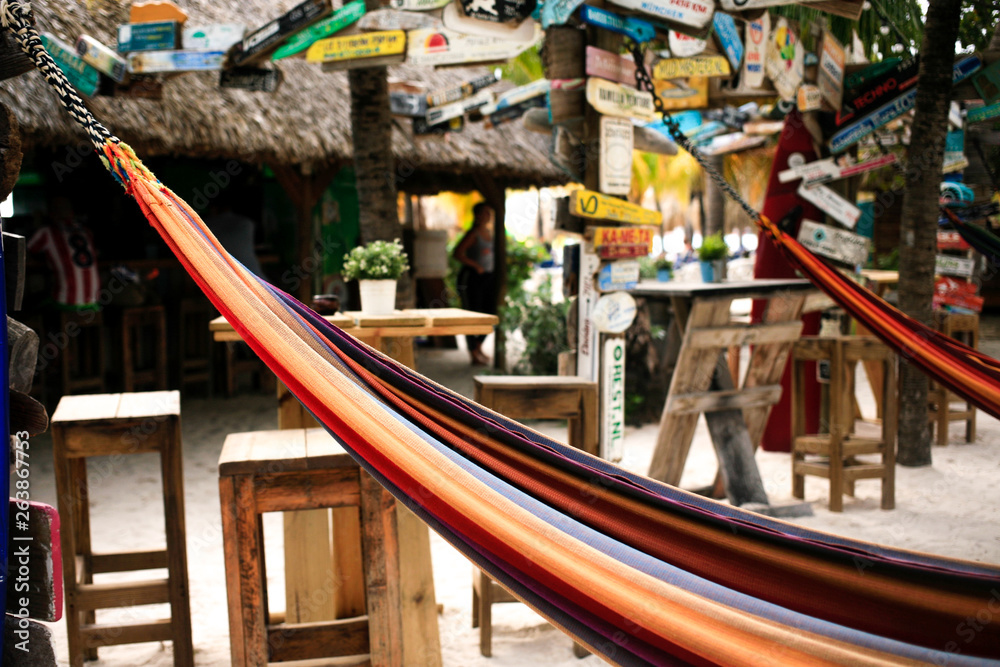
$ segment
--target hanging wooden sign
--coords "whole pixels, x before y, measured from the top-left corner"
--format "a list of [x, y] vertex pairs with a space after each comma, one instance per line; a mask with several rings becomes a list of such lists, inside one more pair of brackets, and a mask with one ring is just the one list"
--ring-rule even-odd
[[582, 141], [564, 125], [555, 125], [552, 130], [549, 157], [550, 161], [565, 174], [575, 181], [581, 181], [584, 177], [584, 171], [587, 160], [586, 153]]
[[473, 19], [498, 23], [519, 22], [529, 17], [535, 9], [536, 0], [457, 0], [466, 16]]
[[99, 86], [100, 78], [99, 72], [75, 53], [75, 48], [50, 33], [41, 33], [41, 40], [44, 47], [67, 77], [73, 87], [81, 94], [88, 97], [92, 96], [96, 93]]
[[617, 292], [603, 295], [598, 299], [593, 312], [592, 317], [598, 332], [619, 334], [625, 332], [631, 325], [635, 318], [637, 310], [634, 298], [626, 292]]
[[707, 27], [712, 20], [715, 9], [714, 0], [617, 0], [615, 4], [651, 15], [664, 20], [698, 29]]
[[464, 128], [464, 117], [460, 116], [435, 125], [428, 124], [425, 118], [417, 117], [413, 117], [413, 131], [415, 136], [442, 135], [452, 132], [461, 132]]
[[935, 275], [966, 277], [971, 278], [974, 272], [976, 263], [974, 259], [964, 258], [947, 255], [937, 255], [935, 259]]
[[799, 111], [804, 112], [817, 111], [822, 107], [823, 97], [819, 87], [811, 84], [801, 84], [796, 95], [796, 104]]
[[780, 17], [774, 27], [768, 40], [765, 63], [765, 71], [783, 100], [795, 100], [797, 90], [804, 78], [804, 50], [796, 32], [785, 17]]
[[[626, 366], [625, 361], [625, 341], [623, 337], [612, 337], [603, 342], [601, 358], [601, 396], [599, 413], [602, 417], [601, 421], [599, 445], [599, 455], [602, 459], [616, 463], [621, 461], [623, 457], [625, 426], [625, 402], [626, 398], [625, 381]], [[627, 293], [621, 293], [630, 297]]]
[[835, 227], [808, 220], [802, 220], [797, 239], [804, 247], [817, 254], [854, 266], [865, 264], [868, 260], [870, 249], [870, 240], [857, 234]]
[[389, 96], [391, 114], [397, 115], [415, 117], [425, 117], [428, 109], [426, 96], [421, 94], [390, 91]]
[[627, 118], [638, 118], [644, 120], [652, 120], [655, 116], [652, 94], [644, 91], [639, 91], [596, 77], [590, 77], [587, 81], [586, 96], [589, 103], [600, 113], [615, 116]]
[[939, 230], [937, 233], [937, 250], [952, 250], [965, 251], [969, 250], [971, 246], [965, 241], [957, 231], [951, 230]]
[[365, 14], [358, 19], [357, 25], [360, 30], [367, 31], [380, 31], [401, 30], [406, 31], [424, 28], [439, 28], [444, 25], [442, 19], [432, 14], [424, 12], [416, 12], [387, 8], [381, 8]]
[[692, 77], [686, 81], [680, 79], [669, 81], [654, 80], [654, 87], [656, 94], [660, 99], [665, 110], [672, 111], [704, 108], [708, 105], [709, 91], [708, 77]]
[[81, 35], [77, 40], [75, 50], [78, 56], [97, 70], [119, 83], [124, 81], [127, 71], [126, 61], [114, 51], [88, 35]]
[[790, 168], [778, 174], [779, 182], [786, 183], [801, 179], [807, 184], [817, 183], [846, 178], [889, 166], [899, 162], [896, 154], [890, 153], [869, 160], [845, 166], [840, 166], [831, 158], [820, 160]]
[[1000, 61], [996, 61], [979, 73], [973, 80], [973, 84], [983, 100], [989, 104], [1000, 100]]
[[653, 69], [653, 78], [661, 80], [669, 80], [681, 78], [688, 78], [693, 76], [710, 77], [722, 77], [731, 75], [730, 63], [725, 56], [717, 55], [707, 55], [684, 58], [672, 58], [660, 60], [656, 63]]
[[685, 135], [697, 146], [705, 146], [715, 137], [728, 133], [729, 129], [724, 123], [717, 121], [708, 121], [692, 129], [685, 131]]
[[486, 121], [485, 125], [490, 128], [494, 128], [500, 125], [516, 120], [522, 116], [530, 109], [545, 106], [545, 95], [525, 100], [513, 105], [509, 105], [494, 111], [487, 116], [482, 110], [486, 107], [480, 108], [480, 113], [486, 117]]
[[706, 154], [715, 156], [731, 154], [760, 147], [764, 145], [767, 141], [766, 137], [758, 135], [747, 135], [741, 132], [736, 132], [713, 137], [703, 150]]
[[635, 87], [636, 81], [635, 75], [636, 69], [634, 61], [629, 57], [618, 55], [602, 49], [587, 45], [586, 50], [586, 75], [597, 77]]
[[434, 125], [456, 117], [462, 116], [493, 101], [493, 92], [484, 90], [479, 93], [467, 99], [434, 108], [427, 109], [426, 118], [428, 124]]
[[837, 131], [830, 140], [829, 144], [831, 152], [840, 153], [886, 124], [913, 108], [916, 96], [916, 90], [912, 89], [897, 97], [868, 115], [861, 118]]
[[218, 71], [222, 69], [226, 56], [225, 52], [178, 51], [131, 52], [127, 57], [127, 65], [129, 73], [138, 74], [145, 74], [175, 72], [208, 71]]
[[462, 83], [452, 87], [443, 89], [437, 90], [426, 95], [426, 102], [428, 106], [439, 106], [461, 100], [474, 94], [496, 83], [499, 79], [495, 72]]
[[[640, 275], [640, 266], [638, 261], [634, 259], [616, 259], [603, 264], [598, 274], [598, 289], [602, 292], [610, 292], [631, 290], [637, 286]], [[652, 229], [637, 227], [626, 228], [628, 229], [649, 231], [650, 237], [649, 247], [640, 255], [634, 255], [638, 257], [646, 257], [652, 249]], [[595, 249], [600, 256], [601, 250]]]
[[716, 35], [733, 69], [738, 70], [744, 58], [744, 46], [733, 17], [727, 13], [716, 12], [713, 18], [713, 24]]
[[862, 215], [859, 208], [826, 186], [821, 184], [807, 185], [802, 183], [797, 191], [798, 196], [813, 204], [831, 217], [849, 228], [853, 229]]
[[540, 79], [507, 91], [498, 96], [497, 100], [492, 104], [484, 107], [480, 110], [483, 116], [489, 115], [503, 108], [517, 105], [524, 102], [538, 98], [542, 98], [551, 88], [551, 81], [546, 79]]
[[283, 76], [281, 70], [277, 68], [268, 69], [250, 67], [246, 68], [232, 68], [223, 70], [220, 74], [219, 88], [229, 88], [246, 90], [256, 92], [262, 92], [273, 93], [279, 88], [283, 80]]
[[433, 30], [423, 29], [409, 32], [406, 56], [407, 61], [415, 65], [436, 66], [478, 62], [491, 62], [504, 61], [515, 57], [542, 38], [541, 28], [532, 21], [534, 33], [532, 41], [516, 43], [494, 37], [468, 35], [447, 29]]
[[536, 37], [535, 30], [537, 26], [533, 21], [507, 22], [502, 23], [474, 18], [465, 14], [460, 4], [455, 2], [445, 7], [442, 16], [443, 26], [450, 30], [468, 35], [475, 35], [495, 38], [520, 43], [532, 42]]
[[662, 221], [661, 214], [657, 211], [646, 209], [638, 205], [588, 190], [575, 190], [570, 197], [570, 209], [571, 213], [580, 217], [599, 220], [609, 220], [638, 225], [660, 225]]
[[652, 39], [657, 33], [655, 27], [647, 21], [629, 16], [622, 16], [609, 11], [588, 5], [583, 5], [580, 9], [580, 19], [584, 24], [602, 28], [618, 34], [621, 34], [637, 42], [646, 42]]
[[247, 35], [240, 43], [235, 45], [230, 52], [231, 63], [235, 66], [251, 64], [266, 57], [282, 43], [296, 33], [321, 20], [330, 10], [330, 0], [305, 0], [286, 13]]
[[919, 56], [915, 55], [898, 62], [886, 71], [865, 81], [860, 88], [849, 90], [843, 96], [842, 108], [838, 118], [838, 124], [843, 124], [853, 119], [864, 116], [916, 86], [919, 73]]
[[580, 251], [578, 299], [577, 366], [577, 376], [596, 382], [598, 378], [598, 360], [599, 356], [598, 343], [599, 337], [592, 319], [593, 313], [598, 297], [595, 287], [594, 275], [599, 271], [600, 260], [585, 244]]
[[181, 46], [185, 50], [226, 51], [235, 44], [243, 39], [246, 29], [245, 24], [235, 23], [219, 23], [217, 24], [185, 25], [182, 30]]
[[631, 190], [633, 146], [633, 125], [631, 120], [603, 115], [600, 119], [600, 145], [599, 188], [602, 193], [616, 195], [627, 195]]
[[327, 38], [361, 19], [364, 15], [366, 10], [364, 0], [353, 0], [337, 10], [330, 16], [298, 32], [274, 52], [271, 59], [275, 61], [300, 53], [322, 39]]
[[129, 18], [129, 23], [143, 23], [161, 21], [176, 21], [183, 24], [188, 16], [185, 11], [169, 0], [154, 0], [154, 1], [134, 3], [130, 5]]
[[843, 46], [829, 30], [824, 30], [819, 61], [817, 84], [824, 100], [835, 110], [840, 110], [843, 102], [843, 92], [846, 58], [845, 50]]
[[564, 25], [573, 13], [583, 2], [583, 0], [547, 0], [542, 4], [541, 17], [541, 23], [544, 30], [554, 25]]
[[746, 29], [746, 49], [741, 84], [750, 89], [758, 89], [764, 84], [765, 72], [764, 66], [768, 39], [770, 34], [770, 14], [765, 12], [757, 19], [747, 22]]
[[993, 119], [1000, 117], [1000, 102], [989, 105], [975, 108], [967, 110], [966, 119], [966, 123], [977, 123]]
[[393, 8], [414, 11], [430, 11], [442, 8], [449, 4], [453, 0], [389, 0], [389, 6]]
[[654, 228], [647, 226], [630, 226], [626, 227], [595, 227], [593, 240], [594, 250], [601, 259], [608, 259], [636, 258], [648, 256], [652, 252], [653, 246]]
[[315, 43], [307, 50], [306, 57], [307, 61], [325, 63], [337, 61], [346, 61], [401, 54], [405, 51], [406, 43], [406, 33], [399, 30], [356, 34], [347, 36], [326, 38]]
[[[667, 137], [650, 127], [633, 126], [633, 144], [634, 150], [664, 155], [676, 155], [678, 151], [677, 145]], [[544, 109], [529, 109], [523, 117], [524, 125], [529, 131], [549, 135], [553, 132], [554, 125], [549, 117], [548, 111]], [[578, 119], [574, 122], [562, 122], [568, 129], [582, 132], [583, 119]]]
[[118, 45], [117, 49], [119, 53], [127, 53], [133, 51], [172, 50], [178, 49], [179, 25], [175, 20], [137, 24], [123, 24], [118, 26]]
[[671, 30], [668, 34], [668, 44], [671, 57], [678, 58], [683, 58], [695, 56], [701, 54], [705, 49], [707, 45], [707, 40], [691, 36], [675, 30]]

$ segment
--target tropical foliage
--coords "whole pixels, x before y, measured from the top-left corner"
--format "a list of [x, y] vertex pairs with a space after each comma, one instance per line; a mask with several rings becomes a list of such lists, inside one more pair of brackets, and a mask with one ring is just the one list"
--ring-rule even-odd
[[390, 242], [378, 240], [363, 246], [356, 247], [344, 256], [343, 276], [348, 280], [376, 280], [385, 279], [398, 280], [409, 268], [408, 259], [399, 239]]

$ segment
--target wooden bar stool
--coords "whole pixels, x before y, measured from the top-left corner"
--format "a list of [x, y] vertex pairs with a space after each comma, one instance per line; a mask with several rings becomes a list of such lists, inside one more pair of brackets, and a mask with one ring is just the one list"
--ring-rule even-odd
[[[835, 337], [804, 337], [796, 343], [793, 352], [792, 395], [792, 451], [793, 497], [804, 499], [805, 475], [812, 475], [828, 478], [830, 487], [829, 510], [836, 512], [843, 511], [843, 493], [854, 496], [854, 484], [857, 479], [882, 479], [881, 509], [893, 509], [897, 411], [895, 354], [876, 338], [864, 336], [839, 336]], [[854, 433], [854, 375], [858, 362], [880, 362], [884, 371], [881, 438], [860, 437]], [[829, 361], [830, 368], [828, 433], [806, 435], [804, 424], [804, 401], [805, 361]], [[863, 460], [856, 457], [875, 454], [880, 455], [879, 462]]]
[[[175, 666], [188, 667], [194, 665], [187, 574], [179, 393], [175, 391], [122, 394], [99, 394], [63, 397], [51, 419], [61, 533], [67, 633], [71, 666], [81, 667], [85, 659], [96, 659], [98, 647], [156, 641], [173, 641]], [[167, 549], [101, 554], [92, 551], [88, 502], [87, 457], [118, 456], [150, 452], [160, 454]], [[96, 623], [96, 610], [169, 602], [171, 618], [136, 624]], [[115, 583], [93, 583], [94, 574], [155, 569], [167, 568], [167, 578]]]
[[179, 303], [177, 321], [178, 333], [177, 337], [178, 351], [177, 359], [179, 384], [182, 391], [190, 385], [204, 384], [207, 389], [207, 395], [211, 398], [213, 391], [213, 344], [208, 324], [217, 315], [210, 302], [203, 297], [183, 297]]
[[[929, 394], [929, 418], [932, 428], [936, 430], [935, 444], [939, 446], [947, 446], [949, 437], [949, 424], [955, 421], [966, 422], [966, 442], [974, 442], [976, 433], [976, 406], [965, 400], [965, 408], [953, 409], [951, 402], [961, 398], [949, 391], [942, 384], [931, 382]], [[942, 333], [958, 340], [973, 348], [978, 348], [979, 336], [979, 315], [972, 313], [959, 313], [937, 310], [934, 314], [934, 324], [936, 329]]]
[[[476, 402], [509, 418], [517, 420], [534, 419], [568, 420], [568, 444], [596, 456], [599, 452], [599, 416], [597, 384], [574, 376], [493, 376], [483, 375], [474, 377]], [[473, 569], [473, 611], [472, 626], [480, 628], [480, 652], [485, 657], [492, 656], [492, 604], [520, 601], [478, 568]], [[587, 650], [576, 644], [573, 651], [579, 658], [588, 655]]]
[[160, 305], [122, 308], [121, 316], [122, 364], [123, 385], [126, 392], [131, 392], [140, 387], [145, 387], [163, 390], [167, 389], [167, 356], [166, 323], [164, 307]]
[[[220, 493], [228, 600], [232, 662], [233, 666], [264, 666], [270, 662], [298, 661], [369, 654], [370, 665], [403, 666], [403, 601], [400, 592], [400, 543], [395, 500], [322, 429], [288, 429], [227, 435], [219, 461]], [[306, 623], [285, 623], [268, 609], [261, 514], [268, 512], [297, 511], [323, 508], [349, 508], [359, 512], [367, 616]], [[331, 574], [329, 590], [315, 590], [316, 597], [336, 597], [338, 582]]]
[[104, 322], [101, 311], [60, 311], [58, 339], [65, 337], [65, 344], [60, 354], [61, 360], [61, 379], [64, 394], [73, 394], [89, 391], [106, 391], [105, 376], [106, 365], [104, 343], [102, 332]]

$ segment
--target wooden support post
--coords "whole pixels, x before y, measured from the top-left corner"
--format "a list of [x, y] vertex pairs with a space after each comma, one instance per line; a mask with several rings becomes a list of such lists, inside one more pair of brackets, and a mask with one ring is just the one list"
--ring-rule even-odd
[[[496, 304], [498, 313], [504, 303], [507, 288], [506, 279], [506, 240], [505, 217], [506, 185], [501, 182], [499, 183], [488, 174], [476, 173], [474, 177], [476, 185], [486, 201], [494, 210], [495, 214], [494, 229], [494, 276], [496, 291]], [[505, 337], [502, 327], [497, 327], [495, 331], [494, 356], [494, 367], [501, 370], [505, 368]]]

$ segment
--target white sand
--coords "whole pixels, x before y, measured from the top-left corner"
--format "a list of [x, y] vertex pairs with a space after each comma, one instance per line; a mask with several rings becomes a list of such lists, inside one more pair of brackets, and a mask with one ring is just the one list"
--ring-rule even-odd
[[[1000, 564], [1000, 423], [980, 413], [976, 443], [964, 444], [958, 423], [953, 426], [950, 446], [935, 449], [932, 468], [897, 468], [896, 510], [880, 511], [878, 481], [858, 482], [856, 499], [846, 498], [843, 514], [834, 514], [825, 509], [828, 497], [824, 479], [808, 478], [805, 498], [813, 504], [815, 516], [798, 520], [803, 525], [859, 539], [960, 558]], [[185, 399], [182, 409], [189, 574], [196, 664], [229, 665], [228, 627], [218, 499], [217, 460], [226, 433], [276, 427], [275, 402], [271, 396], [242, 396], [236, 399]], [[544, 665], [551, 667], [602, 665], [594, 656], [579, 661], [572, 656], [571, 641], [521, 604], [494, 605], [493, 659], [481, 658], [478, 649], [478, 630], [471, 629], [471, 565], [437, 535], [432, 536], [437, 601], [445, 605], [440, 627], [444, 665], [451, 667]], [[98, 461], [92, 462], [92, 525], [95, 547], [102, 551], [163, 547], [163, 526], [158, 463], [152, 455], [139, 455], [103, 468]], [[418, 370], [470, 396], [473, 374], [462, 351], [423, 350], [419, 353]], [[173, 665], [170, 643], [103, 648], [95, 665]], [[758, 452], [757, 461], [772, 503], [792, 502], [788, 454]], [[689, 488], [705, 485], [715, 476], [715, 459], [707, 430], [701, 421], [681, 485]], [[32, 494], [34, 499], [55, 504], [50, 438], [46, 434], [32, 441]], [[280, 524], [277, 517], [267, 517], [265, 527], [272, 607], [282, 607]], [[625, 468], [643, 473], [650, 461], [657, 425], [627, 430]], [[97, 615], [99, 620], [166, 617], [166, 606], [157, 609], [145, 607]], [[68, 663], [64, 621], [52, 625], [61, 666]], [[535, 426], [556, 437], [565, 437], [565, 427], [551, 422]], [[861, 396], [862, 410], [871, 411], [871, 396]]]

